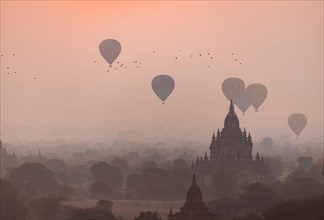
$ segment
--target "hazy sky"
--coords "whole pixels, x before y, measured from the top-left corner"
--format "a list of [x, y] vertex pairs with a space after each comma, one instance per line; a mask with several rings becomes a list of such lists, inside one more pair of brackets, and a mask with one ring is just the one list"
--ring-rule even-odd
[[[176, 130], [189, 131], [181, 134], [189, 138], [210, 138], [211, 132], [222, 126], [229, 104], [221, 89], [222, 82], [229, 77], [240, 77], [248, 85], [252, 83], [263, 83], [268, 89], [269, 95], [257, 114], [251, 106], [244, 117], [236, 108], [242, 128], [247, 128], [255, 139], [269, 136], [278, 137], [286, 134], [294, 137], [287, 123], [288, 116], [293, 113], [303, 113], [308, 117], [308, 123], [301, 136], [301, 140], [323, 141], [323, 1], [228, 1], [149, 2], [71, 1], [1, 1], [1, 86], [1, 131], [2, 139], [9, 140], [22, 137], [35, 139], [60, 137], [78, 134], [84, 138], [110, 136], [100, 131], [134, 129], [162, 131], [167, 134], [174, 135]], [[152, 78], [160, 74], [168, 74], [175, 79], [175, 89], [164, 106], [153, 92], [151, 85]], [[98, 47], [101, 41], [108, 38], [118, 39], [122, 46], [122, 52], [108, 73], [108, 64], [100, 55]], [[127, 69], [118, 68], [117, 61], [126, 65]], [[142, 63], [139, 70], [133, 62], [137, 60]], [[211, 53], [212, 60], [206, 53]]]

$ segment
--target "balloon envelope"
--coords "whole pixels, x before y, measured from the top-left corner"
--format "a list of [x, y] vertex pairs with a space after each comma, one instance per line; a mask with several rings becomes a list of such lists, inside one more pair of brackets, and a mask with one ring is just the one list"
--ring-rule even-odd
[[164, 102], [172, 92], [175, 86], [175, 82], [173, 78], [167, 75], [159, 75], [155, 77], [154, 77], [152, 81], [152, 86], [153, 90], [158, 97]]
[[245, 92], [239, 95], [237, 100], [236, 105], [242, 112], [244, 114], [246, 110], [250, 107], [251, 104], [249, 98]]
[[256, 110], [256, 112], [266, 98], [268, 93], [267, 89], [264, 85], [257, 83], [256, 83], [249, 85], [246, 89], [246, 93], [249, 98], [251, 104]]
[[293, 113], [295, 114], [291, 114], [288, 118], [288, 124], [294, 133], [298, 136], [300, 135], [300, 134], [306, 126], [307, 122], [307, 119], [305, 115], [300, 113]]
[[232, 99], [234, 104], [238, 103], [237, 102], [238, 97], [245, 92], [245, 84], [243, 80], [239, 78], [228, 78], [224, 80], [222, 84], [222, 90], [224, 94], [229, 101]]
[[121, 45], [117, 40], [113, 39], [107, 39], [103, 41], [102, 41], [99, 46], [99, 50], [101, 54], [107, 62], [111, 65], [116, 59], [119, 55], [121, 51]]

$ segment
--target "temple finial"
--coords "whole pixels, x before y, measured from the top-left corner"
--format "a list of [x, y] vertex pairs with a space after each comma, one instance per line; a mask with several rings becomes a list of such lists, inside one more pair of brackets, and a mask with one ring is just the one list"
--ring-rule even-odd
[[234, 113], [234, 108], [233, 101], [231, 98], [230, 103], [229, 113], [233, 113], [232, 114]]
[[194, 173], [193, 176], [192, 185], [196, 185], [197, 184], [196, 181], [196, 177]]

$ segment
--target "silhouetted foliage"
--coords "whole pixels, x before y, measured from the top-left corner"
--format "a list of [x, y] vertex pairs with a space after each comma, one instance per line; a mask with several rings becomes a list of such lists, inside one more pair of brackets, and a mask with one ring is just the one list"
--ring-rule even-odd
[[2, 179], [0, 179], [0, 219], [3, 220], [21, 220], [25, 219], [25, 216], [26, 212], [24, 207], [22, 203], [18, 200], [18, 192], [10, 182], [6, 180]]
[[102, 181], [99, 181], [95, 182], [91, 185], [89, 189], [90, 193], [100, 195], [111, 195], [113, 194], [113, 190], [110, 185], [106, 182]]
[[61, 172], [65, 170], [66, 169], [66, 165], [64, 161], [63, 160], [55, 159], [50, 159], [45, 161], [45, 166], [54, 172]]
[[119, 168], [124, 171], [128, 168], [128, 161], [120, 157], [115, 157], [111, 163], [111, 165]]
[[143, 176], [140, 174], [132, 174], [128, 176], [127, 175], [127, 179], [126, 186], [129, 188], [136, 188], [140, 186], [141, 185]]
[[122, 172], [120, 169], [120, 168], [114, 166], [108, 165], [106, 162], [100, 161], [92, 165], [91, 169], [90, 169], [95, 181], [103, 181], [107, 182], [110, 186], [115, 187], [121, 187], [123, 183], [124, 180]]
[[156, 162], [152, 161], [147, 161], [143, 163], [143, 170], [151, 168], [158, 168], [158, 166]]
[[156, 212], [149, 211], [143, 212], [141, 211], [138, 217], [135, 217], [134, 220], [162, 220], [162, 218], [160, 218], [158, 213]]
[[89, 208], [82, 209], [78, 208], [73, 208], [68, 218], [70, 220], [91, 220], [89, 219], [96, 220], [121, 220], [121, 219], [117, 217], [111, 212], [113, 203], [111, 201], [105, 200], [99, 200], [96, 205], [96, 206]]
[[178, 158], [179, 159], [176, 159], [173, 161], [173, 165], [174, 169], [189, 169], [189, 165], [188, 164], [185, 160]]
[[41, 198], [35, 199], [31, 201], [30, 202], [28, 206], [28, 214], [29, 218], [41, 219], [45, 219], [49, 218], [52, 219], [58, 219], [62, 213], [61, 199], [55, 196], [42, 196]]
[[281, 193], [287, 198], [291, 198], [300, 199], [312, 197], [317, 196], [323, 193], [323, 186], [320, 182], [313, 178], [300, 177], [296, 177], [287, 182], [283, 185], [281, 189]]
[[229, 220], [264, 220], [264, 218], [260, 217], [260, 216], [253, 212], [245, 212], [243, 213], [238, 216], [232, 218]]
[[236, 207], [236, 213], [245, 212], [255, 212], [260, 213], [267, 209], [268, 209], [280, 201], [281, 201], [281, 198], [274, 190], [267, 186], [260, 183], [255, 183], [248, 186], [243, 194], [241, 194], [237, 202]]
[[317, 197], [303, 200], [289, 200], [276, 205], [272, 208], [264, 212], [264, 215], [267, 220], [320, 220], [324, 219], [324, 209], [323, 196], [319, 196], [321, 197]]
[[13, 184], [24, 193], [33, 194], [46, 193], [50, 193], [57, 192], [58, 188], [58, 184], [57, 183], [54, 175], [52, 171], [48, 169], [43, 165], [38, 163], [31, 163], [27, 162], [18, 167], [14, 169], [10, 172], [9, 177]]

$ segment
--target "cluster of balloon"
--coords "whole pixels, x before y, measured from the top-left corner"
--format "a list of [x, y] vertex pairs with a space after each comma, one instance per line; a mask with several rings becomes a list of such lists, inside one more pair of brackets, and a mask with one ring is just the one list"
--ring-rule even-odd
[[245, 88], [245, 84], [243, 80], [239, 78], [228, 78], [223, 81], [222, 86], [222, 90], [225, 96], [229, 101], [232, 100], [235, 105], [242, 111], [243, 115], [244, 115], [248, 108], [252, 105], [255, 108], [256, 112], [266, 98], [268, 93], [266, 87], [263, 85], [258, 83], [252, 84]]
[[119, 55], [121, 51], [121, 45], [117, 40], [113, 39], [107, 39], [103, 41], [102, 41], [99, 46], [99, 50], [104, 59], [109, 63], [109, 67], [111, 67], [113, 62], [114, 62]]
[[245, 92], [245, 84], [243, 80], [239, 78], [228, 78], [224, 80], [222, 84], [222, 90], [225, 96], [229, 101], [232, 100], [233, 102], [242, 112], [244, 114], [245, 112], [249, 107], [251, 105], [249, 100]]
[[163, 105], [166, 99], [167, 99], [174, 89], [175, 85], [175, 82], [173, 78], [168, 75], [159, 75], [155, 77], [154, 77], [151, 84], [152, 84], [152, 88], [155, 93], [160, 99], [162, 102]]
[[291, 114], [288, 118], [288, 124], [291, 129], [297, 136], [297, 138], [304, 129], [305, 128], [307, 123], [307, 119], [305, 115], [300, 113], [293, 113], [295, 114]]

